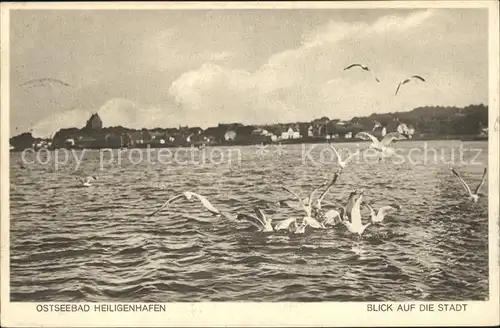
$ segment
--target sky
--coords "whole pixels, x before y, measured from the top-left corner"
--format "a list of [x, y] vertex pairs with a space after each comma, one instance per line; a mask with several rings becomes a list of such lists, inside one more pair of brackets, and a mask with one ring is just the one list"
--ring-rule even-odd
[[[10, 134], [14, 135], [31, 130], [36, 137], [47, 137], [61, 128], [83, 126], [92, 113], [98, 113], [106, 126], [122, 126], [133, 128], [176, 127], [180, 125], [207, 127], [223, 123], [262, 124], [307, 121], [322, 117], [344, 119], [384, 112], [407, 111], [420, 106], [464, 106], [481, 103], [488, 104], [488, 14], [486, 9], [329, 9], [313, 10], [307, 9], [235, 10], [11, 10], [10, 23], [10, 93]], [[46, 77], [62, 80], [71, 86], [55, 84], [30, 88], [20, 86], [23, 82]], [[359, 69], [343, 70], [351, 63], [366, 64], [381, 79], [378, 84], [370, 73]], [[413, 81], [404, 85], [396, 97], [395, 90], [400, 81], [414, 74], [424, 77], [427, 82]]]

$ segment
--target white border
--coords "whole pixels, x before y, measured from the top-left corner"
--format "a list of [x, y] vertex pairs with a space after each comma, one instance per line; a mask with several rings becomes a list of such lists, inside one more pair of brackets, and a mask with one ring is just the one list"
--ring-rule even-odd
[[[494, 1], [474, 1], [342, 2], [253, 2], [225, 3], [219, 2], [153, 3], [149, 2], [121, 3], [1, 3], [1, 10], [1, 137], [1, 226], [1, 326], [31, 327], [42, 326], [64, 327], [75, 326], [81, 327], [100, 326], [128, 327], [137, 326], [303, 326], [425, 326], [440, 325], [466, 326], [499, 325], [499, 212], [499, 133], [492, 128], [499, 115], [499, 69], [499, 2]], [[366, 312], [366, 302], [349, 303], [345, 302], [300, 303], [249, 303], [245, 302], [231, 303], [166, 303], [167, 312], [76, 313], [36, 312], [36, 305], [41, 303], [10, 303], [9, 295], [9, 183], [9, 153], [9, 10], [14, 9], [139, 9], [170, 9], [231, 8], [235, 9], [254, 8], [268, 9], [277, 8], [418, 8], [489, 8], [489, 162], [488, 166], [489, 188], [489, 268], [490, 296], [487, 302], [445, 302], [455, 304], [467, 304], [467, 312]], [[402, 302], [408, 304], [439, 303], [443, 302]]]

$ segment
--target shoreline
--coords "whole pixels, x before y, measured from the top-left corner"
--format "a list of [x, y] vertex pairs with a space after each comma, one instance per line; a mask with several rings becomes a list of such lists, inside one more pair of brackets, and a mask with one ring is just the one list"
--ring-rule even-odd
[[[330, 140], [322, 138], [308, 138], [306, 139], [290, 139], [274, 142], [258, 142], [248, 141], [244, 142], [240, 141], [227, 142], [212, 144], [179, 144], [175, 145], [171, 144], [143, 144], [131, 147], [86, 147], [82, 148], [78, 147], [40, 148], [10, 149], [9, 152], [22, 152], [27, 149], [31, 149], [35, 151], [46, 149], [50, 151], [59, 149], [92, 150], [117, 149], [125, 149], [170, 148], [190, 148], [192, 147], [202, 149], [208, 147], [252, 146], [263, 145], [289, 145], [300, 144], [343, 143], [368, 142], [360, 139], [336, 139]], [[465, 142], [480, 141], [484, 141], [488, 142], [488, 137], [473, 135], [467, 135], [463, 136], [443, 136], [439, 137], [435, 136], [423, 137], [416, 137], [406, 140], [400, 140], [397, 142], [426, 141], [440, 141], [444, 140], [449, 141], [461, 141]], [[199, 146], [204, 145], [203, 148]]]

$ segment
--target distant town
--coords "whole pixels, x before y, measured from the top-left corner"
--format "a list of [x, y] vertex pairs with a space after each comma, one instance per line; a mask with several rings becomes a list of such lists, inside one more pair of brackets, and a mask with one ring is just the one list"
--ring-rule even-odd
[[202, 147], [218, 145], [244, 145], [278, 143], [300, 143], [345, 142], [357, 140], [356, 133], [363, 131], [371, 131], [376, 137], [395, 131], [402, 133], [409, 139], [443, 139], [488, 140], [488, 107], [482, 104], [463, 107], [420, 107], [407, 112], [375, 114], [365, 117], [355, 117], [349, 120], [331, 119], [327, 117], [322, 117], [309, 122], [280, 123], [269, 125], [246, 125], [239, 123], [222, 124], [204, 129], [197, 127], [180, 126], [176, 128], [132, 129], [120, 126], [107, 127], [96, 112], [91, 116], [84, 127], [59, 129], [51, 138], [34, 138], [30, 131], [10, 138], [10, 151], [20, 151], [27, 149], [56, 149], [60, 148], [87, 149], [122, 148]]

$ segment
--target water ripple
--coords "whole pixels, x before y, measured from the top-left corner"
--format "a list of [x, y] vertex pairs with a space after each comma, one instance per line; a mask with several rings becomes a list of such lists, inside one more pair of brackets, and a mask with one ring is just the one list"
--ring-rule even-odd
[[[116, 165], [96, 174], [99, 152], [88, 152], [79, 170], [101, 177], [92, 188], [81, 188], [74, 184], [74, 174], [67, 166], [57, 171], [36, 163], [22, 170], [17, 164], [20, 154], [11, 153], [11, 236], [11, 301], [284, 301], [324, 301], [485, 300], [488, 294], [488, 205], [484, 198], [476, 205], [466, 202], [461, 188], [445, 164], [411, 165], [378, 165], [358, 163], [346, 168], [336, 185], [324, 200], [329, 203], [343, 203], [354, 188], [366, 188], [366, 198], [377, 208], [397, 201], [403, 206], [401, 211], [388, 218], [382, 225], [369, 228], [363, 239], [359, 240], [338, 229], [310, 231], [303, 235], [280, 233], [265, 235], [255, 232], [251, 225], [239, 224], [210, 215], [197, 202], [179, 202], [152, 217], [147, 216], [165, 200], [182, 191], [190, 190], [205, 195], [220, 209], [235, 214], [239, 212], [251, 213], [256, 205], [277, 220], [300, 214], [291, 209], [277, 208], [278, 201], [288, 197], [278, 187], [283, 184], [304, 195], [333, 175], [332, 165], [305, 166], [302, 162], [301, 145], [288, 146], [284, 157], [255, 160], [253, 147], [241, 147], [242, 157], [241, 167], [229, 169], [226, 165], [207, 164], [198, 166], [176, 165], [162, 166], [145, 163]], [[467, 180], [480, 179], [483, 167], [472, 166], [459, 168]], [[482, 161], [486, 162], [487, 143], [478, 143], [474, 146], [484, 148]], [[325, 145], [317, 145], [311, 156], [317, 157]], [[445, 142], [434, 142], [433, 147], [452, 147]], [[404, 150], [413, 147], [415, 143], [398, 143]]]

